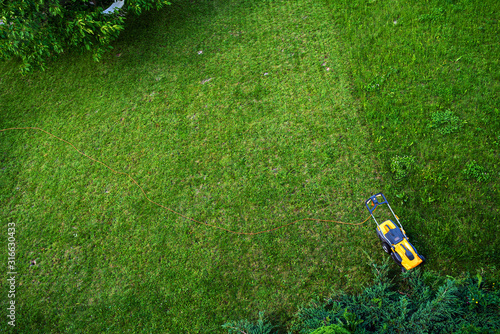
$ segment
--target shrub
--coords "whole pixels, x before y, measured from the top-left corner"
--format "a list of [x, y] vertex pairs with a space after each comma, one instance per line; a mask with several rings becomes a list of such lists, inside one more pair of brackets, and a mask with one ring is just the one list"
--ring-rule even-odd
[[[322, 301], [314, 300], [305, 306], [300, 307], [290, 326], [291, 333], [311, 334], [344, 333], [348, 330], [354, 333], [497, 333], [500, 328], [500, 295], [494, 284], [486, 284], [481, 275], [472, 277], [468, 274], [455, 278], [448, 276], [442, 277], [433, 272], [424, 272], [418, 267], [402, 274], [403, 284], [396, 289], [388, 276], [389, 268], [389, 256], [382, 265], [371, 263], [375, 284], [367, 288], [360, 295], [349, 295], [341, 291], [333, 291], [330, 297]], [[263, 322], [261, 315], [258, 325], [253, 325], [245, 321], [224, 326], [231, 329], [230, 333], [270, 333], [272, 326]]]
[[[436, 276], [432, 273], [423, 273], [420, 268], [416, 268], [401, 275], [408, 286], [404, 293], [395, 290], [388, 277], [388, 265], [387, 261], [381, 265], [372, 264], [372, 269], [375, 276], [374, 285], [364, 290], [361, 294], [356, 296], [346, 295], [342, 291], [336, 292], [322, 303], [315, 301], [306, 307], [301, 308], [297, 314], [292, 329], [300, 333], [310, 333], [311, 329], [335, 323], [342, 320], [344, 312], [348, 309], [360, 319], [365, 319], [356, 326], [354, 333], [397, 333], [447, 333], [462, 332], [466, 329], [477, 330], [487, 333], [500, 329], [500, 320], [499, 316], [500, 298], [498, 291], [481, 284], [482, 277], [472, 278], [468, 274], [464, 277], [455, 279], [448, 276], [440, 282], [441, 286], [433, 288], [424, 282], [430, 278], [436, 282]], [[472, 296], [476, 296], [472, 304]]]
[[154, 8], [158, 9], [171, 3], [165, 0], [127, 0], [123, 10], [107, 15], [102, 14], [103, 9], [100, 5], [107, 5], [107, 2], [99, 2], [95, 5], [89, 0], [0, 0], [0, 19], [3, 23], [0, 27], [0, 59], [18, 58], [22, 60], [21, 73], [28, 73], [34, 68], [44, 69], [47, 60], [70, 49], [82, 52], [92, 51], [94, 60], [99, 61], [104, 53], [111, 48], [110, 43], [119, 36], [120, 31], [124, 29], [125, 11], [138, 15], [143, 11]]

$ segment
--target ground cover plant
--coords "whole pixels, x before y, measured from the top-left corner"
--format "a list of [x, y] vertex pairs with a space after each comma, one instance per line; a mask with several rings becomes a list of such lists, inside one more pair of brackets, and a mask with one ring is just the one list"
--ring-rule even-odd
[[[359, 222], [367, 217], [362, 201], [381, 189], [388, 196], [412, 241], [428, 261], [425, 267], [451, 276], [482, 268], [497, 280], [498, 234], [492, 233], [498, 226], [498, 141], [498, 55], [496, 3], [430, 1], [426, 4], [370, 1], [296, 1], [210, 1], [174, 1], [170, 7], [132, 20], [100, 64], [94, 64], [90, 56], [65, 55], [45, 71], [19, 77], [15, 60], [0, 64], [0, 128], [35, 125], [74, 143], [81, 151], [135, 177], [153, 200], [193, 218], [236, 231], [260, 231], [306, 217]], [[236, 319], [254, 319], [260, 310], [285, 333], [299, 305], [315, 296], [326, 296], [332, 287], [357, 294], [370, 284], [370, 268], [361, 251], [367, 250], [377, 262], [384, 257], [372, 225], [354, 226], [307, 222], [257, 236], [240, 236], [198, 225], [149, 203], [134, 183], [75, 152], [70, 146], [34, 130], [1, 132], [0, 200], [3, 223], [16, 222], [18, 277], [17, 326], [30, 332], [133, 332], [212, 333], [224, 332], [223, 324]], [[472, 23], [479, 12], [484, 19], [482, 29]], [[0, 261], [7, 264], [7, 254], [0, 252]], [[6, 279], [2, 279], [1, 292], [7, 289]], [[391, 275], [399, 271], [393, 263]]]

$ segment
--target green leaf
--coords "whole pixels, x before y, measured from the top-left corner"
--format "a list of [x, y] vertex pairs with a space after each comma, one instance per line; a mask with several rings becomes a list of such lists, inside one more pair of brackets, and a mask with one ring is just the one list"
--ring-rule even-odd
[[478, 287], [479, 289], [482, 282], [482, 278], [483, 279], [481, 275], [478, 273], [477, 275], [478, 281], [478, 285], [477, 285]]

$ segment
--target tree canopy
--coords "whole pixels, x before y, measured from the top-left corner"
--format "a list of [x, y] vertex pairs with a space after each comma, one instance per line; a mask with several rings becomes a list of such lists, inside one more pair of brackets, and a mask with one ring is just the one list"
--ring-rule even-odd
[[124, 27], [126, 14], [140, 15], [142, 12], [153, 9], [159, 9], [172, 3], [165, 0], [125, 0], [124, 6], [109, 14], [103, 14], [104, 10], [112, 4], [114, 0], [0, 0], [0, 59], [7, 59], [15, 57], [22, 59], [21, 72], [26, 73], [35, 68], [44, 69], [47, 60], [70, 49], [82, 52], [92, 52], [94, 61], [99, 61], [106, 51], [112, 49], [110, 43], [117, 38]]

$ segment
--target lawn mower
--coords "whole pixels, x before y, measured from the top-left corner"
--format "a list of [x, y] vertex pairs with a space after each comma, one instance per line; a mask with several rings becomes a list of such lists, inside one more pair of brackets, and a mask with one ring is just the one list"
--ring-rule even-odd
[[[383, 250], [390, 255], [395, 262], [401, 267], [402, 273], [416, 267], [425, 261], [424, 257], [418, 253], [414, 246], [408, 241], [408, 238], [398, 218], [394, 213], [388, 201], [382, 193], [378, 193], [365, 201], [365, 204], [370, 214], [377, 224], [377, 234], [382, 243]], [[392, 214], [399, 225], [399, 227], [395, 225], [394, 221], [389, 219], [381, 224], [378, 223], [373, 214], [373, 213], [378, 206], [386, 203]]]

